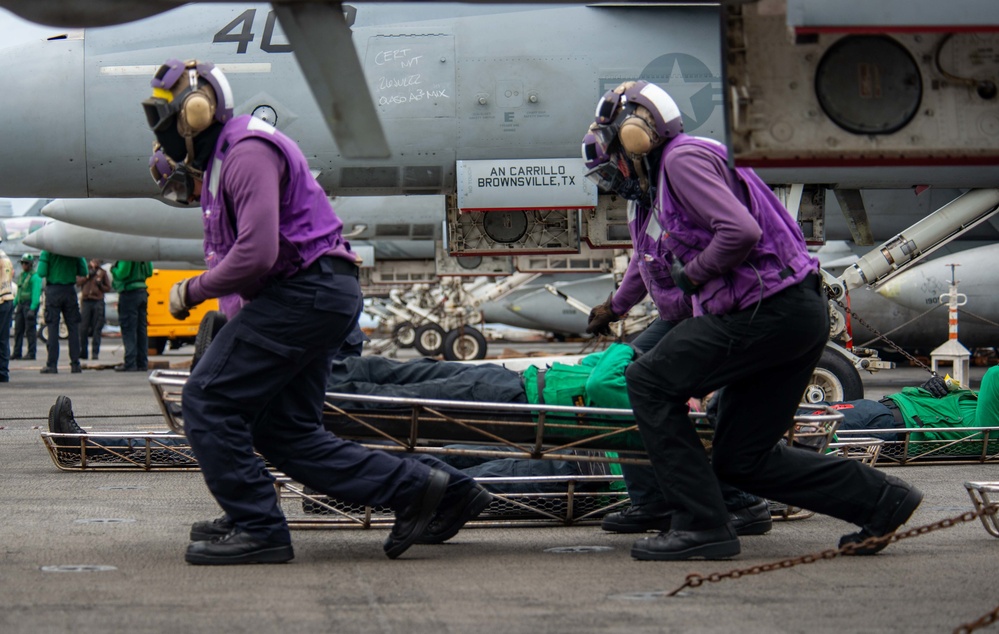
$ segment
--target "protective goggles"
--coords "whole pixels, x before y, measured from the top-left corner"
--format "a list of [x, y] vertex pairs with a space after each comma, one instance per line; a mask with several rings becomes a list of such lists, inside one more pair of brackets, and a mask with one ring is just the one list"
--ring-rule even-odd
[[185, 72], [196, 72], [187, 68], [184, 62], [176, 59], [172, 59], [160, 66], [150, 83], [153, 89], [153, 95], [142, 103], [149, 127], [154, 131], [160, 131], [166, 126], [179, 109], [185, 97], [197, 84], [196, 75], [188, 81], [188, 85], [177, 95], [170, 89], [174, 88]]
[[194, 178], [201, 178], [201, 172], [190, 167], [184, 163], [178, 165], [171, 159], [157, 146], [149, 162], [151, 176], [159, 187], [163, 198], [171, 202], [183, 205], [191, 205], [196, 201]]
[[601, 98], [598, 102], [595, 113], [595, 122], [600, 125], [607, 125], [614, 121], [616, 117], [622, 101], [622, 94], [618, 93], [613, 90], [608, 90]]

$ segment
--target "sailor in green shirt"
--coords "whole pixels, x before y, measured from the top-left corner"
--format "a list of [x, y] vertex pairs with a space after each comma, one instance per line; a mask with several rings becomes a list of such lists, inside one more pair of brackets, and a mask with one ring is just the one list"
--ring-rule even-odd
[[148, 369], [147, 351], [148, 347], [147, 328], [147, 313], [148, 295], [146, 281], [153, 273], [152, 263], [147, 261], [116, 261], [111, 270], [113, 288], [119, 293], [118, 306], [119, 321], [123, 345], [125, 350], [123, 364], [114, 367], [115, 371], [144, 371]]
[[[17, 293], [15, 298], [14, 313], [15, 335], [11, 359], [23, 359], [34, 360], [36, 356], [37, 334], [37, 314], [41, 299], [42, 285], [42, 280], [34, 271], [35, 256], [31, 254], [24, 254], [20, 259], [22, 271], [17, 281]], [[27, 355], [22, 358], [22, 349], [25, 336], [27, 340]]]
[[[990, 368], [985, 374], [978, 393], [947, 382], [935, 376], [919, 387], [905, 387], [899, 392], [887, 395], [879, 401], [861, 400], [830, 404], [845, 417], [838, 429], [845, 430], [860, 429], [873, 430], [906, 428], [912, 430], [906, 434], [898, 433], [874, 433], [870, 435], [889, 441], [902, 441], [908, 436], [910, 453], [920, 453], [935, 449], [940, 455], [981, 454], [981, 444], [967, 441], [982, 437], [982, 432], [966, 432], [959, 429], [974, 427], [999, 427], [999, 366]], [[999, 451], [999, 441], [995, 432], [990, 432], [988, 453]]]
[[46, 281], [45, 290], [45, 320], [48, 331], [46, 366], [41, 369], [41, 374], [56, 374], [60, 347], [58, 334], [61, 317], [65, 319], [68, 331], [68, 344], [72, 373], [81, 373], [80, 358], [79, 325], [81, 318], [75, 284], [77, 276], [87, 276], [87, 265], [84, 258], [61, 255], [42, 250], [39, 260], [38, 275]]

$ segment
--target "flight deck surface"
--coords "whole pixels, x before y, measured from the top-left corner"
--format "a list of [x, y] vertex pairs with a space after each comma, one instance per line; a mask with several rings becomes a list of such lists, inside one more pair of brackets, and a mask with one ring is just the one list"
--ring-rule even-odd
[[[685, 589], [680, 597], [663, 596], [683, 584], [687, 574], [723, 573], [832, 549], [853, 526], [824, 516], [776, 523], [770, 535], [742, 538], [742, 554], [733, 561], [637, 562], [628, 555], [636, 536], [607, 534], [595, 526], [526, 528], [468, 528], [444, 546], [415, 545], [398, 560], [388, 560], [382, 552], [385, 527], [353, 530], [292, 530], [296, 558], [291, 564], [226, 567], [194, 567], [182, 561], [190, 523], [219, 514], [197, 471], [121, 471], [65, 472], [55, 468], [42, 442], [48, 410], [59, 394], [71, 396], [78, 422], [91, 431], [161, 431], [166, 428], [145, 373], [92, 372], [39, 375], [40, 362], [13, 361], [11, 383], [0, 388], [0, 481], [4, 482], [3, 553], [0, 582], [0, 632], [210, 631], [215, 632], [664, 632], [948, 632], [996, 609], [995, 572], [999, 543], [976, 519], [898, 542], [875, 557], [834, 559]], [[887, 466], [888, 471], [917, 485], [927, 496], [906, 528], [935, 523], [973, 510], [964, 481], [999, 481], [997, 464]], [[924, 371], [906, 368], [865, 378], [866, 397], [874, 398], [926, 380]], [[188, 359], [189, 347], [154, 358], [178, 363]], [[984, 368], [972, 368], [975, 388]]]

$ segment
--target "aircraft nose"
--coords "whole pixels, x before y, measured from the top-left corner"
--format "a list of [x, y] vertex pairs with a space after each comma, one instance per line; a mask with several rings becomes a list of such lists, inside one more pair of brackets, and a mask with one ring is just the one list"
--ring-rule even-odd
[[3, 62], [0, 66], [0, 110], [5, 124], [0, 127], [0, 189], [6, 197], [86, 197], [87, 193], [84, 99], [84, 41], [81, 37], [38, 41], [3, 49]]

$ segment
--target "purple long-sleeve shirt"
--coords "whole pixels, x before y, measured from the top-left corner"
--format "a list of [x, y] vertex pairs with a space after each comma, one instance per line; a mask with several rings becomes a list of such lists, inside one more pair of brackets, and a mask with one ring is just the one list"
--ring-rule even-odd
[[619, 286], [613, 295], [610, 306], [612, 311], [617, 315], [624, 315], [649, 294], [641, 275], [638, 260], [639, 256], [633, 255]]
[[711, 243], [685, 266], [686, 275], [696, 284], [721, 276], [740, 264], [759, 241], [762, 234], [760, 227], [749, 212], [747, 193], [735, 174], [718, 155], [695, 145], [684, 145], [667, 154], [664, 166], [672, 191], [695, 222], [712, 233]]
[[237, 293], [255, 285], [275, 265], [279, 251], [279, 230], [280, 186], [286, 174], [286, 163], [277, 148], [265, 141], [257, 139], [246, 139], [231, 149], [223, 166], [223, 179], [229, 208], [238, 211], [234, 214], [237, 228], [235, 244], [218, 265], [189, 282], [187, 288], [188, 301], [193, 305], [209, 299]]

